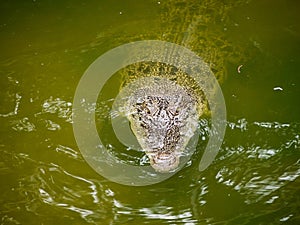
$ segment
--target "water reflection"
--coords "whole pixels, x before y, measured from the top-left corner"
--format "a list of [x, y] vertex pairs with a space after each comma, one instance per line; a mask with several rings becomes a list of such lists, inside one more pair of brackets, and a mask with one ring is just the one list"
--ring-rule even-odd
[[41, 112], [34, 115], [36, 116], [49, 113], [50, 114], [57, 114], [57, 117], [60, 118], [65, 119], [66, 122], [71, 122], [72, 120], [72, 103], [70, 102], [68, 102], [59, 98], [55, 98], [55, 100], [51, 95], [48, 100], [47, 98], [43, 103]]
[[16, 131], [22, 131], [31, 132], [36, 130], [36, 129], [35, 125], [31, 122], [30, 122], [28, 117], [24, 117], [24, 118], [17, 120], [15, 120], [11, 122], [12, 126], [12, 129]]
[[[180, 0], [172, 8], [173, 1], [156, 2], [148, 1], [116, 4], [112, 3], [103, 4], [96, 1], [77, 3], [66, 1], [53, 3], [49, 1], [3, 2], [1, 29], [0, 92], [0, 183], [0, 224], [217, 224], [299, 224], [300, 150], [300, 124], [294, 121], [299, 119], [298, 89], [299, 79], [299, 50], [294, 46], [299, 46], [298, 9], [296, 1], [232, 1], [214, 1], [194, 1], [192, 5]], [[83, 159], [75, 143], [72, 132], [72, 99], [77, 83], [84, 71], [93, 60], [108, 50], [121, 44], [136, 40], [158, 38], [188, 45], [206, 59], [215, 71], [222, 72], [220, 80], [228, 80], [223, 89], [230, 111], [229, 116], [242, 115], [247, 118], [230, 118], [223, 146], [213, 164], [203, 172], [199, 173], [198, 166], [204, 145], [200, 140], [196, 153], [184, 169], [167, 181], [148, 187], [127, 187], [109, 182], [94, 172]], [[99, 123], [104, 121], [110, 110], [106, 105], [86, 105], [87, 110], [101, 109]], [[141, 162], [140, 158], [134, 156], [129, 159], [132, 164]], [[208, 127], [207, 120], [201, 120], [201, 126]], [[201, 135], [206, 138], [209, 129], [205, 129]], [[224, 70], [228, 72], [228, 78], [223, 77]], [[267, 118], [267, 120], [249, 119], [254, 118]], [[110, 92], [114, 86], [108, 86]], [[115, 152], [119, 148], [110, 148]], [[197, 32], [193, 33], [193, 25]]]
[[[2, 197], [2, 222], [7, 223], [21, 223], [20, 215], [27, 219], [33, 216], [44, 219], [49, 215], [55, 215], [58, 211], [64, 215], [58, 220], [59, 224], [74, 220], [89, 224], [96, 224], [100, 221], [107, 224], [117, 221], [121, 223], [141, 223], [145, 221], [154, 224], [158, 223], [205, 224], [223, 221], [236, 224], [241, 220], [258, 221], [265, 216], [276, 213], [272, 221], [282, 222], [297, 220], [298, 191], [300, 171], [299, 133], [300, 123], [284, 123], [265, 121], [249, 121], [245, 118], [229, 121], [226, 135], [222, 149], [214, 162], [206, 171], [199, 173], [197, 166], [201, 156], [202, 145], [200, 140], [198, 151], [185, 168], [177, 175], [162, 183], [148, 187], [126, 187], [111, 183], [93, 172], [86, 164], [72, 140], [68, 141], [56, 140], [55, 135], [63, 131], [71, 122], [71, 104], [65, 100], [49, 97], [44, 100], [34, 117], [24, 117], [16, 115], [9, 116], [9, 125], [12, 131], [10, 141], [17, 135], [21, 135], [41, 143], [31, 151], [13, 142], [0, 145], [1, 154], [0, 172], [6, 182], [1, 185], [6, 195]], [[202, 118], [200, 122], [203, 127], [203, 136], [209, 131], [209, 122]], [[44, 135], [40, 136], [40, 131], [49, 131]], [[46, 115], [53, 116], [50, 120]]]
[[83, 160], [82, 156], [81, 155], [78, 151], [72, 149], [72, 148], [65, 146], [59, 144], [59, 145], [56, 146], [55, 149], [56, 152], [64, 154], [64, 156], [70, 157], [77, 160]]
[[[89, 223], [94, 224], [96, 220], [103, 218], [112, 213], [113, 192], [98, 181], [78, 176], [66, 171], [61, 167], [52, 163], [48, 164], [33, 161], [27, 155], [23, 159], [30, 162], [31, 165], [35, 163], [33, 173], [20, 179], [17, 185], [12, 190], [16, 195], [20, 195], [25, 200], [21, 203], [16, 201], [15, 205], [10, 205], [10, 209], [3, 212], [9, 213], [12, 209], [14, 212], [16, 204], [21, 209], [25, 209], [27, 213], [32, 213], [38, 216], [45, 216], [43, 209], [47, 205], [52, 207], [47, 207], [50, 212], [61, 210], [65, 211], [65, 219], [71, 219], [78, 215], [84, 220]], [[76, 214], [69, 213], [71, 212]]]

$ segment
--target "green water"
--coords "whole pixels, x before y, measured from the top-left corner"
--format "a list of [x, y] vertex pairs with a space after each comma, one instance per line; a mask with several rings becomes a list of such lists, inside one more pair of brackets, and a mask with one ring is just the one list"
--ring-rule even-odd
[[[0, 172], [1, 176], [0, 207], [1, 224], [195, 224], [300, 224], [300, 88], [300, 30], [299, 1], [293, 0], [216, 1], [212, 0], [167, 2], [163, 1], [110, 1], [106, 0], [96, 1], [15, 1], [0, 2], [0, 131]], [[185, 168], [167, 180], [154, 185], [142, 187], [123, 186], [109, 181], [98, 174], [86, 163], [77, 147], [72, 128], [72, 102], [76, 87], [83, 73], [92, 62], [103, 53], [117, 46], [133, 41], [153, 39], [182, 43], [205, 59], [219, 78], [226, 102], [228, 125], [222, 147], [214, 162], [203, 173], [197, 170], [204, 144], [199, 142], [197, 150]], [[123, 79], [116, 76], [104, 90], [104, 95], [114, 97]], [[196, 20], [196, 28], [185, 29]]]

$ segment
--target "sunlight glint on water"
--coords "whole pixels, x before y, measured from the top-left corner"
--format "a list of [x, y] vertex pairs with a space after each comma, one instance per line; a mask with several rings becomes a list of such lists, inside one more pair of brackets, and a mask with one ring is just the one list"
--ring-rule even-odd
[[[176, 4], [163, 1], [80, 1], [76, 2], [20, 1], [1, 2], [0, 39], [1, 43], [0, 68], [0, 133], [0, 158], [1, 194], [0, 215], [2, 224], [175, 224], [298, 224], [300, 220], [299, 213], [300, 138], [299, 75], [300, 43], [299, 24], [299, 4], [295, 1], [226, 1], [226, 4], [219, 1], [207, 0], [199, 2], [178, 0]], [[228, 121], [224, 142], [216, 159], [208, 169], [200, 173], [197, 168], [207, 140], [207, 118], [203, 118], [201, 123], [205, 128], [195, 154], [182, 171], [162, 183], [143, 187], [127, 187], [110, 182], [97, 174], [83, 159], [74, 139], [72, 129], [72, 101], [76, 86], [85, 70], [98, 56], [119, 45], [133, 41], [147, 39], [165, 40], [186, 45], [207, 60], [215, 73], [221, 75], [221, 84], [227, 106]], [[123, 78], [116, 76], [100, 95], [108, 101], [100, 103], [102, 117], [98, 122], [105, 121]], [[130, 163], [140, 163], [142, 159], [125, 148], [119, 160], [129, 159]], [[118, 151], [119, 144], [112, 138], [108, 143], [114, 151]], [[87, 105], [87, 110], [93, 109], [96, 105]], [[191, 11], [198, 17], [190, 16]]]

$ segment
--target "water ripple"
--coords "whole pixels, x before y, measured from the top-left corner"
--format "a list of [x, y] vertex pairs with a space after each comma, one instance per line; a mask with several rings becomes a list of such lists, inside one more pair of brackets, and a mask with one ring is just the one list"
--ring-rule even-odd
[[37, 115], [49, 113], [50, 114], [56, 114], [58, 118], [61, 118], [66, 120], [64, 121], [71, 123], [72, 121], [72, 103], [70, 102], [68, 102], [59, 98], [55, 98], [55, 100], [51, 95], [48, 100], [47, 98], [42, 105], [42, 111], [39, 113], [35, 114], [37, 117]]
[[56, 152], [65, 154], [65, 156], [70, 157], [74, 159], [81, 160], [83, 161], [82, 155], [77, 151], [76, 151], [69, 147], [65, 146], [59, 144], [59, 145], [56, 146], [55, 150]]
[[[112, 204], [114, 196], [114, 192], [99, 181], [82, 177], [67, 171], [60, 166], [52, 163], [48, 164], [42, 162], [38, 162], [30, 158], [29, 155], [23, 154], [17, 154], [3, 151], [2, 154], [3, 159], [3, 153], [9, 158], [13, 157], [16, 163], [1, 165], [0, 171], [3, 171], [7, 174], [9, 170], [11, 174], [27, 168], [27, 176], [21, 177], [19, 179], [15, 186], [11, 188], [9, 192], [15, 193], [15, 196], [21, 200], [7, 202], [2, 207], [6, 209], [1, 212], [8, 214], [15, 211], [17, 206], [17, 208], [24, 210], [28, 213], [32, 213], [37, 216], [45, 216], [45, 211], [43, 211], [45, 204], [51, 206], [48, 211], [54, 211], [58, 209], [65, 210], [65, 217], [71, 219], [78, 215], [85, 221], [91, 224], [96, 224], [95, 220], [99, 220], [101, 217], [110, 221], [109, 215], [113, 213], [113, 209]], [[10, 217], [2, 217], [2, 220], [9, 220]], [[31, 168], [28, 167], [29, 164]], [[71, 212], [76, 214], [69, 213]]]

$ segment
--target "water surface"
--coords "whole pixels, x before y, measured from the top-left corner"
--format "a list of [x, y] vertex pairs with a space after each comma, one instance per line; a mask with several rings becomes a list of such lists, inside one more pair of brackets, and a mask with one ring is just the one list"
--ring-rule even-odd
[[[1, 224], [207, 224], [300, 224], [300, 107], [299, 103], [300, 89], [300, 38], [299, 15], [300, 5], [297, 1], [289, 0], [216, 1], [212, 0], [194, 1], [98, 1], [15, 1], [0, 2], [0, 124], [0, 147], [1, 155], [0, 165], [1, 183], [0, 206]], [[220, 81], [227, 107], [228, 124], [223, 145], [213, 164], [203, 172], [198, 172], [198, 166], [205, 143], [199, 142], [197, 150], [191, 160], [183, 170], [162, 183], [143, 187], [129, 187], [113, 183], [98, 175], [84, 160], [76, 144], [72, 129], [72, 102], [77, 84], [85, 70], [98, 56], [117, 46], [133, 41], [148, 39], [164, 40], [184, 45], [205, 59]], [[116, 75], [102, 94], [110, 100], [117, 94], [123, 77]], [[140, 160], [132, 158], [133, 163]]]

